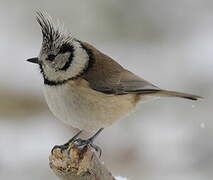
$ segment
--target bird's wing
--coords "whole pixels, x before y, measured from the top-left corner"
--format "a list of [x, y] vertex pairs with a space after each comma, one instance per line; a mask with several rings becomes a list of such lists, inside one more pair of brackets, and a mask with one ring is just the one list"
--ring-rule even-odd
[[86, 50], [91, 50], [92, 54], [91, 58], [93, 62], [92, 62], [91, 66], [88, 70], [84, 75], [84, 79], [87, 80], [91, 88], [97, 91], [98, 91], [109, 94], [126, 94], [130, 93], [139, 94], [147, 94], [155, 92], [160, 90], [159, 88], [141, 78], [129, 71], [125, 69], [119, 64], [109, 57], [99, 51], [90, 45], [86, 43], [82, 44], [88, 49]]
[[[118, 76], [116, 77], [111, 77], [104, 80], [106, 82], [104, 86], [95, 86], [94, 89], [101, 92], [109, 94], [132, 94], [148, 94], [153, 93], [160, 90], [159, 88], [148, 82], [144, 80], [130, 72], [126, 70], [124, 70], [124, 71], [114, 76]], [[92, 83], [91, 86], [92, 88]]]
[[125, 70], [120, 73], [120, 77], [119, 82], [116, 87], [115, 93], [120, 94], [125, 94], [129, 93], [138, 94], [147, 94], [155, 92], [161, 89], [154, 85], [147, 81], [146, 81], [138, 76], [137, 76], [131, 72], [126, 70]]

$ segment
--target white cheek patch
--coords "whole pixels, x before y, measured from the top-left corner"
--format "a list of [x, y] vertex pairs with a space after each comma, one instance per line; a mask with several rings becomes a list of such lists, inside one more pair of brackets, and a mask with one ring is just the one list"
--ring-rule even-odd
[[72, 53], [68, 52], [66, 53], [57, 55], [55, 61], [54, 59], [53, 64], [55, 62], [57, 66], [58, 70], [59, 69], [63, 68], [67, 61], [70, 61], [68, 60], [71, 54]]

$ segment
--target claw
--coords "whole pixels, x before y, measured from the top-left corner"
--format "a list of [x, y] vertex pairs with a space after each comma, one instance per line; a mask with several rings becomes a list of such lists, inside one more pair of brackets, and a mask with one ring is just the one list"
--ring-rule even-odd
[[69, 144], [67, 143], [63, 145], [55, 145], [51, 151], [51, 154], [53, 154], [53, 151], [56, 149], [60, 149], [61, 154], [64, 150], [65, 150], [69, 148]]
[[102, 149], [98, 146], [93, 143], [93, 142], [95, 139], [100, 133], [103, 129], [104, 128], [102, 128], [98, 130], [93, 136], [88, 139], [85, 140], [83, 139], [78, 138], [78, 136], [83, 132], [81, 131], [80, 131], [72, 138], [66, 143], [63, 145], [58, 145], [54, 146], [51, 152], [53, 155], [53, 151], [57, 148], [59, 148], [61, 152], [61, 154], [64, 150], [68, 150], [68, 154], [70, 154], [71, 149], [73, 149], [79, 147], [84, 147], [82, 148], [89, 146], [93, 148], [96, 152], [99, 152], [99, 158], [101, 157], [102, 153]]
[[58, 148], [60, 149], [61, 153], [65, 150], [66, 150], [71, 146], [72, 148], [73, 143], [82, 132], [82, 130], [80, 131], [74, 136], [66, 143], [62, 145], [55, 145], [51, 151], [51, 154], [53, 154], [53, 151]]
[[98, 146], [93, 143], [93, 139], [89, 138], [90, 139], [84, 140], [79, 138], [77, 139], [73, 142], [73, 146], [69, 148], [68, 153], [70, 153], [71, 149], [73, 149], [79, 147], [83, 147], [83, 148], [87, 146], [89, 146], [93, 148], [96, 152], [99, 152], [99, 158], [101, 157], [102, 153], [102, 149]]
[[99, 152], [99, 158], [100, 158], [102, 153], [102, 149], [98, 146], [93, 143], [93, 142], [95, 139], [100, 133], [103, 129], [104, 128], [102, 128], [98, 130], [93, 136], [88, 139], [85, 140], [78, 138], [71, 142], [73, 142], [73, 147], [72, 145], [68, 151], [69, 154], [70, 152], [70, 150], [75, 148], [78, 147], [82, 147], [89, 146], [93, 148], [96, 152]]
[[94, 149], [96, 149], [94, 150], [98, 153], [99, 151], [99, 158], [101, 158], [102, 153], [102, 149], [98, 146], [94, 144], [90, 144], [90, 146]]

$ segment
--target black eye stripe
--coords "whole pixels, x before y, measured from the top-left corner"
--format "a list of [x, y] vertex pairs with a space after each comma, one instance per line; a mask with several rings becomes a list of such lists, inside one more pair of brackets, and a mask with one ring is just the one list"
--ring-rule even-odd
[[74, 49], [71, 45], [67, 44], [63, 44], [60, 49], [59, 54], [62, 54], [68, 52], [73, 52]]
[[[59, 54], [63, 54], [67, 52], [70, 52], [71, 54], [68, 61], [67, 61], [63, 67], [58, 70], [62, 70], [66, 71], [70, 65], [73, 58], [73, 53], [74, 49], [73, 46], [72, 46], [68, 44], [63, 44], [60, 49], [58, 53]], [[51, 54], [50, 53], [46, 59], [46, 60], [50, 61], [54, 61], [54, 60], [57, 55]]]
[[47, 60], [52, 61], [54, 60], [56, 56], [52, 54], [50, 54], [49, 56], [48, 54]]

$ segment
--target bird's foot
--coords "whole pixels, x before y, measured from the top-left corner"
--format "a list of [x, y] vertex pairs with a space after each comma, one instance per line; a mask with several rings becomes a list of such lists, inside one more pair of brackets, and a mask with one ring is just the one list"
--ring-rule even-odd
[[101, 148], [93, 143], [95, 139], [100, 133], [103, 129], [103, 128], [100, 129], [91, 137], [85, 140], [77, 137], [83, 132], [81, 131], [80, 131], [72, 138], [66, 143], [62, 145], [58, 145], [54, 146], [51, 152], [52, 152], [52, 155], [55, 149], [60, 149], [61, 153], [66, 150], [68, 150], [68, 154], [70, 154], [71, 149], [74, 149], [78, 147], [82, 147], [82, 149], [83, 149], [89, 146], [93, 148], [96, 152], [99, 152], [99, 157], [101, 157], [102, 152]]
[[98, 146], [93, 143], [95, 139], [101, 132], [104, 128], [102, 128], [98, 130], [93, 136], [88, 139], [85, 140], [78, 138], [73, 141], [74, 145], [69, 149], [69, 151], [74, 148], [79, 147], [84, 147], [82, 148], [89, 146], [93, 148], [96, 152], [99, 152], [99, 157], [101, 157], [102, 151], [102, 149]]
[[70, 147], [69, 151], [70, 153], [70, 150], [75, 148], [80, 147], [84, 148], [89, 146], [93, 148], [95, 151], [99, 153], [99, 157], [101, 157], [102, 153], [102, 149], [98, 146], [93, 143], [94, 139], [93, 137], [90, 138], [85, 140], [83, 139], [77, 138], [79, 139], [74, 140], [72, 147]]
[[74, 143], [78, 138], [78, 137], [82, 132], [83, 131], [79, 131], [76, 135], [71, 138], [68, 142], [62, 145], [55, 145], [51, 151], [52, 155], [54, 153], [52, 152], [56, 149], [60, 149], [61, 153], [66, 150], [70, 148], [73, 148], [71, 147], [75, 144]]

